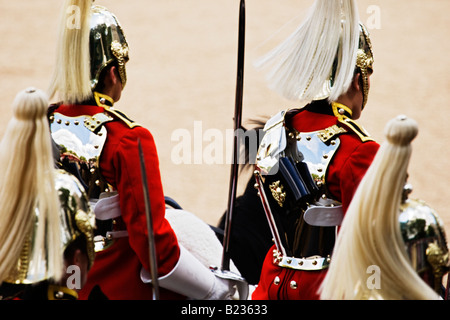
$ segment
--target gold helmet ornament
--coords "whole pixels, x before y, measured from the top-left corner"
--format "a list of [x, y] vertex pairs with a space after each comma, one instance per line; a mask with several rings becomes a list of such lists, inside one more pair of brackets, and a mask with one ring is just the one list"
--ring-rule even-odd
[[373, 69], [373, 56], [372, 47], [367, 29], [359, 20], [358, 8], [355, 0], [316, 0], [306, 19], [291, 36], [256, 62], [256, 67], [268, 70], [266, 78], [270, 88], [276, 91], [287, 99], [308, 102], [315, 100], [328, 99], [331, 103], [347, 91], [356, 71], [361, 72], [363, 84], [363, 108], [367, 101], [369, 88], [368, 77]]
[[369, 76], [373, 71], [373, 64], [374, 60], [373, 57], [373, 53], [371, 41], [367, 29], [364, 25], [360, 23], [360, 36], [358, 49], [357, 51], [356, 66], [359, 70], [361, 74], [363, 86], [363, 102], [362, 109], [366, 104], [368, 99], [369, 91]]
[[103, 70], [107, 67], [113, 65], [117, 66], [122, 86], [126, 85], [126, 63], [129, 59], [128, 46], [124, 32], [116, 16], [103, 6], [93, 5], [93, 0], [65, 0], [62, 11], [55, 70], [49, 91], [50, 98], [57, 95], [62, 102], [68, 104], [75, 104], [91, 99], [99, 83]]

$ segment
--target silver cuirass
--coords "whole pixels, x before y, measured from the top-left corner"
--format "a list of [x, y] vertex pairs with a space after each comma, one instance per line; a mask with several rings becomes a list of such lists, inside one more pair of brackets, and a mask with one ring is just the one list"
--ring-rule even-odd
[[277, 248], [274, 252], [274, 263], [284, 267], [302, 270], [319, 270], [328, 267], [335, 241], [336, 233], [336, 226], [340, 225], [343, 217], [343, 212], [340, 202], [332, 198], [327, 191], [326, 184], [327, 169], [340, 144], [339, 134], [346, 133], [346, 129], [335, 125], [326, 129], [312, 132], [299, 132], [291, 128], [287, 128], [284, 120], [285, 112], [282, 111], [268, 121], [265, 127], [265, 134], [258, 151], [255, 175], [257, 179], [257, 185], [263, 205]]

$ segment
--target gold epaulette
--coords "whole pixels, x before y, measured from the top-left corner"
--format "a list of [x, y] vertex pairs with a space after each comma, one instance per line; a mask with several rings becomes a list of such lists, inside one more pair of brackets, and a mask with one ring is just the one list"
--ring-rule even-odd
[[60, 285], [49, 284], [47, 292], [47, 296], [48, 300], [78, 300], [78, 293], [74, 290], [67, 288], [69, 287], [58, 286]]
[[121, 111], [109, 108], [104, 108], [106, 109], [104, 110], [113, 115], [122, 121], [128, 126], [131, 128], [137, 127], [142, 126], [129, 118], [122, 112]]
[[[347, 106], [333, 101], [332, 105], [333, 113], [337, 118], [339, 123], [343, 125], [347, 128], [353, 132], [360, 138], [362, 142], [373, 141], [374, 139], [370, 137], [370, 136], [364, 128], [355, 121], [348, 116], [347, 117], [347, 113], [351, 115], [351, 110]], [[339, 109], [344, 110], [343, 114], [339, 112]]]
[[141, 126], [141, 125], [132, 120], [122, 112], [118, 110], [114, 109], [113, 105], [114, 101], [108, 96], [107, 95], [96, 92], [94, 92], [94, 97], [97, 104], [99, 106], [104, 108], [106, 112], [114, 116], [118, 119], [125, 123], [128, 127], [132, 128], [136, 127]]

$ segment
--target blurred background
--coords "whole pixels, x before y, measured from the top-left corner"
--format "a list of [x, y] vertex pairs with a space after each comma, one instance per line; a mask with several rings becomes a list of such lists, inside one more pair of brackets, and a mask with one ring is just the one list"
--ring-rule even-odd
[[[220, 163], [209, 163], [200, 155], [199, 164], [194, 164], [194, 152], [205, 152], [211, 144], [205, 132], [221, 133], [225, 137], [226, 131], [233, 129], [237, 58], [239, 0], [97, 0], [96, 4], [105, 6], [117, 15], [124, 29], [130, 48], [130, 61], [127, 65], [128, 81], [120, 101], [116, 103], [116, 108], [149, 129], [155, 137], [160, 159], [160, 166], [165, 193], [208, 223], [216, 225], [227, 206], [232, 144], [224, 145]], [[450, 113], [446, 104], [450, 97], [450, 65], [448, 55], [450, 51], [450, 21], [447, 14], [450, 10], [450, 2], [446, 0], [358, 0], [361, 21], [368, 26], [373, 46], [375, 61], [368, 104], [358, 122], [380, 143], [384, 141], [383, 129], [388, 120], [402, 113], [419, 122], [419, 134], [413, 143], [413, 154], [409, 169], [409, 181], [415, 187], [411, 197], [423, 199], [441, 215], [449, 235], [450, 221], [449, 203], [450, 191], [447, 187], [450, 180], [448, 143], [450, 139], [446, 134]], [[11, 116], [11, 105], [17, 92], [29, 86], [47, 89], [53, 70], [59, 14], [63, 2], [59, 0], [0, 0], [0, 113], [0, 136]], [[243, 126], [249, 119], [272, 115], [283, 109], [301, 107], [297, 102], [284, 100], [267, 88], [263, 75], [253, 67], [254, 61], [290, 34], [303, 20], [313, 0], [246, 0], [246, 49], [244, 79]], [[180, 145], [180, 132], [184, 133], [184, 142], [191, 142], [192, 155], [182, 163], [173, 160]], [[249, 178], [247, 174], [239, 178], [240, 192]], [[194, 134], [197, 138], [194, 150]]]

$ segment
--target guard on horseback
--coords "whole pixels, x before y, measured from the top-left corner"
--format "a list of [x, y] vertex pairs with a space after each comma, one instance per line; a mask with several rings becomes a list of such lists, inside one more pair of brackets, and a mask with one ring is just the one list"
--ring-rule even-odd
[[317, 0], [307, 19], [292, 36], [265, 57], [261, 66], [272, 67], [269, 80], [273, 88], [289, 99], [306, 101], [304, 108], [281, 111], [267, 122], [264, 129], [265, 133], [257, 155], [255, 176], [257, 189], [274, 239], [274, 245], [269, 251], [264, 262], [258, 286], [252, 296], [253, 299], [319, 299], [317, 291], [331, 261], [337, 230], [356, 189], [377, 151], [379, 146], [357, 122], [367, 102], [370, 85], [369, 78], [373, 71], [373, 54], [369, 35], [363, 24], [359, 23], [356, 1], [329, 1]]
[[[255, 184], [275, 243], [266, 256], [258, 285], [252, 296], [253, 299], [320, 299], [319, 289], [333, 258], [336, 239], [343, 218], [361, 181], [380, 147], [356, 121], [367, 103], [374, 60], [371, 43], [367, 29], [359, 21], [355, 0], [331, 1], [317, 0], [305, 22], [287, 40], [261, 60], [261, 67], [271, 67], [268, 79], [272, 87], [287, 99], [306, 101], [304, 108], [283, 110], [274, 116], [265, 124], [264, 135], [256, 157]], [[409, 190], [405, 187], [397, 222], [408, 257], [414, 269], [425, 283], [443, 298], [448, 298], [448, 291], [442, 282], [449, 269], [447, 242], [443, 226], [438, 215], [422, 200], [408, 199]], [[330, 287], [331, 292], [337, 288]]]
[[[60, 148], [60, 165], [78, 176], [85, 186], [95, 212], [97, 224], [96, 247], [96, 258], [88, 276], [88, 280], [80, 294], [81, 300], [105, 296], [109, 299], [186, 299], [227, 299], [234, 293], [233, 282], [216, 276], [177, 241], [176, 235], [165, 216], [166, 205], [160, 175], [157, 150], [152, 134], [146, 129], [115, 108], [115, 104], [120, 98], [127, 79], [126, 70], [129, 48], [124, 32], [115, 15], [102, 6], [94, 5], [92, 0], [69, 0], [64, 3], [55, 72], [51, 86], [51, 95], [57, 98], [59, 102], [51, 106], [49, 113], [52, 137]], [[68, 20], [70, 13], [78, 13], [79, 23], [71, 25]], [[150, 213], [154, 230], [147, 230], [146, 213]], [[157, 266], [157, 279], [151, 278], [152, 264]], [[148, 200], [143, 190], [143, 181], [149, 188]], [[149, 249], [153, 244], [156, 250], [156, 262]], [[142, 177], [141, 162], [144, 158], [146, 175]], [[139, 151], [139, 144], [142, 148], [142, 157]], [[146, 209], [146, 199], [150, 205]]]

